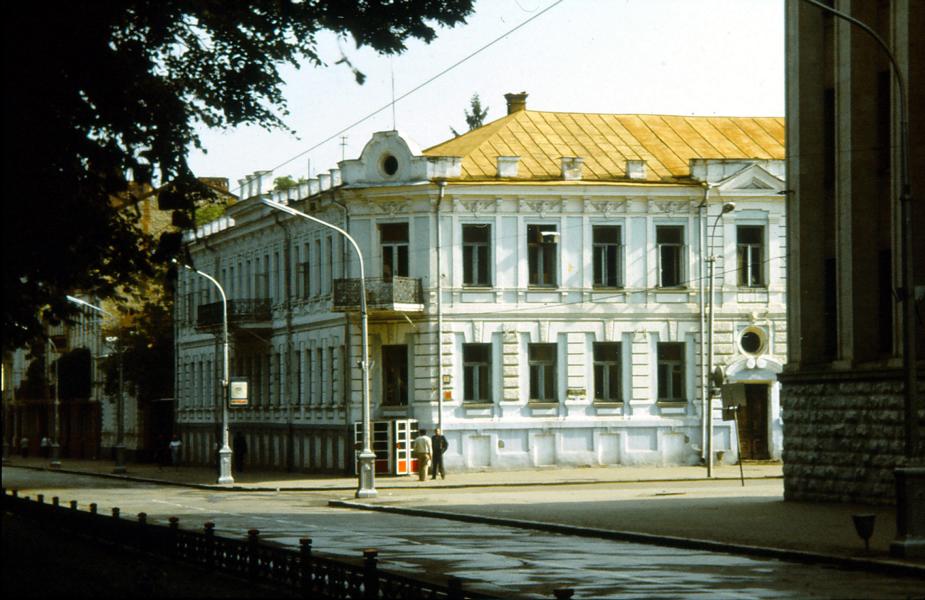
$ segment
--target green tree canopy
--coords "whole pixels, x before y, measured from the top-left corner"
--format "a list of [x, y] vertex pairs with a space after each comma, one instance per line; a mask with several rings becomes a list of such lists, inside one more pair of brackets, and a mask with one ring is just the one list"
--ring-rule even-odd
[[[52, 320], [74, 313], [64, 295], [78, 291], [106, 299], [138, 279], [155, 274], [155, 265], [180, 249], [177, 234], [154, 241], [142, 234], [131, 211], [119, 211], [112, 198], [128, 193], [128, 178], [144, 183], [157, 173], [159, 182], [173, 182], [171, 203], [187, 217], [174, 222], [192, 222], [193, 198], [209, 195], [191, 173], [187, 160], [188, 149], [201, 147], [195, 130], [200, 124], [219, 128], [247, 124], [286, 129], [280, 64], [322, 66], [316, 47], [318, 34], [326, 29], [384, 53], [400, 53], [409, 37], [431, 42], [439, 25], [456, 26], [471, 12], [472, 0], [314, 0], [266, 2], [228, 2], [216, 0], [123, 0], [112, 2], [78, 1], [63, 3], [26, 3], [8, 11], [4, 20], [4, 64], [8, 83], [4, 106], [4, 170], [8, 184], [3, 200], [2, 345], [6, 348], [22, 345], [42, 332], [41, 312]], [[12, 182], [28, 184], [12, 189]]]

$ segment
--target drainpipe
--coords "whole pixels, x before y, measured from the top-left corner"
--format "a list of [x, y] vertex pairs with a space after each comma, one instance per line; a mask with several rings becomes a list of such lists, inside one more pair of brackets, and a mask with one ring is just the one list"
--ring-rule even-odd
[[708, 462], [707, 450], [709, 445], [708, 434], [708, 426], [709, 378], [705, 336], [706, 332], [706, 317], [704, 279], [704, 263], [706, 244], [706, 229], [705, 224], [708, 198], [710, 186], [706, 179], [703, 183], [703, 199], [698, 207], [698, 229], [701, 259], [698, 263], [699, 279], [699, 303], [700, 333], [699, 348], [700, 352], [701, 400], [702, 413], [701, 424], [701, 456], [706, 466]]
[[[355, 444], [352, 426], [348, 387], [348, 379], [350, 375], [351, 355], [352, 346], [350, 342], [350, 318], [349, 313], [345, 313], [344, 328], [344, 349], [341, 362], [342, 383], [342, 403], [344, 407], [345, 449], [347, 455], [344, 464], [349, 473], [352, 457], [350, 450]], [[349, 233], [350, 229], [349, 225], [350, 221], [349, 210], [345, 203], [337, 199], [335, 188], [331, 187], [331, 202], [340, 207], [344, 212], [343, 229]], [[347, 279], [348, 249], [347, 243], [342, 243], [342, 278]]]
[[286, 452], [286, 466], [287, 472], [292, 472], [294, 468], [294, 433], [292, 409], [292, 360], [293, 344], [291, 270], [291, 233], [289, 227], [281, 221], [281, 216], [278, 212], [274, 214], [275, 223], [283, 229], [284, 237], [283, 260], [283, 284], [284, 300], [283, 304], [286, 326], [286, 353], [284, 361], [287, 377], [287, 392], [286, 411], [287, 429]]
[[436, 271], [437, 305], [437, 355], [438, 359], [437, 378], [438, 394], [437, 403], [438, 411], [436, 427], [442, 430], [443, 400], [444, 393], [442, 367], [443, 359], [442, 340], [443, 322], [442, 299], [442, 271], [441, 267], [442, 247], [442, 241], [440, 217], [440, 208], [445, 195], [446, 181], [438, 180], [438, 195], [435, 212], [436, 232], [436, 257], [437, 267]]

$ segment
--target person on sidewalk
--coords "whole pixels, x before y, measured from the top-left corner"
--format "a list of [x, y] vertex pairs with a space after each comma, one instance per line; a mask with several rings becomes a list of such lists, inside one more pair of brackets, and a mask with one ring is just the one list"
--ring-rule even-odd
[[20, 450], [21, 458], [26, 459], [28, 458], [29, 448], [29, 441], [27, 437], [23, 436], [20, 440]]
[[445, 479], [445, 470], [443, 460], [444, 454], [448, 448], [448, 441], [442, 434], [442, 430], [438, 427], [431, 439], [432, 443], [433, 457], [432, 479], [436, 479], [438, 471], [442, 479]]
[[235, 433], [233, 441], [233, 453], [236, 473], [242, 473], [244, 470], [245, 461], [248, 448], [246, 438], [242, 432], [239, 431]]
[[425, 481], [429, 463], [431, 459], [433, 451], [431, 440], [426, 434], [426, 430], [422, 429], [418, 431], [418, 435], [413, 441], [412, 453], [417, 460], [417, 468], [420, 481]]
[[182, 449], [182, 443], [178, 435], [175, 434], [169, 445], [170, 456], [172, 465], [176, 468], [180, 467], [179, 466], [181, 447]]
[[50, 439], [47, 435], [42, 437], [40, 441], [40, 445], [41, 451], [43, 458], [47, 459], [50, 457], [51, 443]]

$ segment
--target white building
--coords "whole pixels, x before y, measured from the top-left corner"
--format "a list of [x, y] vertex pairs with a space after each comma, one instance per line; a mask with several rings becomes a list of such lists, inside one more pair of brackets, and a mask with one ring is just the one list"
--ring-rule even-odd
[[[374, 134], [358, 159], [342, 161], [339, 168], [286, 192], [269, 192], [269, 171], [242, 181], [241, 202], [187, 239], [195, 267], [219, 279], [228, 294], [232, 337], [232, 375], [249, 379], [250, 406], [231, 410], [230, 430], [246, 435], [249, 463], [299, 470], [353, 470], [354, 425], [361, 417], [361, 391], [358, 264], [350, 248], [333, 231], [264, 206], [259, 199], [271, 198], [348, 230], [361, 246], [368, 279], [371, 415], [380, 424], [374, 447], [382, 471], [403, 472], [406, 428], [442, 426], [451, 444], [446, 459], [448, 469], [515, 468], [551, 465], [692, 464], [704, 455], [707, 298], [705, 239], [711, 238], [716, 257], [715, 361], [730, 381], [747, 382], [748, 403], [740, 422], [745, 457], [777, 459], [782, 445], [777, 380], [785, 354], [783, 119], [553, 113], [525, 110], [526, 94], [511, 94], [506, 117], [422, 152], [395, 131]], [[180, 270], [178, 286], [178, 423], [190, 461], [211, 463], [220, 416], [221, 306], [213, 285], [190, 271]], [[723, 421], [718, 400], [714, 412], [714, 448], [727, 463], [738, 458], [733, 422]], [[736, 209], [720, 218], [723, 204], [733, 202]]]

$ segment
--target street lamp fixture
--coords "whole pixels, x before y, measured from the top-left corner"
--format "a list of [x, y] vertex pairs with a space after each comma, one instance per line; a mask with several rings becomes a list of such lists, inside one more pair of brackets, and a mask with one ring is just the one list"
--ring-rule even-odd
[[223, 336], [223, 377], [221, 382], [222, 388], [222, 445], [219, 451], [219, 476], [217, 482], [221, 484], [233, 484], [234, 480], [231, 472], [232, 450], [229, 444], [228, 413], [228, 389], [230, 381], [229, 370], [228, 310], [227, 299], [224, 289], [215, 278], [189, 265], [181, 263], [174, 258], [171, 262], [203, 277], [215, 285], [218, 290], [222, 300]]
[[[735, 209], [735, 204], [731, 202], [724, 203], [721, 211], [715, 218], [708, 240], [708, 281], [709, 285], [708, 296], [708, 336], [707, 340], [708, 350], [708, 377], [712, 379], [715, 368], [713, 343], [714, 333], [714, 276], [716, 256], [713, 252], [714, 245], [713, 240], [716, 228], [720, 220]], [[707, 477], [713, 477], [713, 400], [716, 391], [712, 381], [707, 384], [708, 388], [704, 419], [706, 427], [706, 455]]]
[[332, 224], [297, 210], [289, 206], [263, 198], [261, 202], [270, 208], [284, 212], [293, 216], [297, 216], [331, 229], [343, 236], [352, 246], [359, 261], [362, 356], [359, 362], [362, 372], [362, 447], [359, 458], [358, 488], [355, 495], [360, 498], [375, 497], [377, 493], [375, 486], [375, 456], [370, 447], [371, 431], [370, 418], [368, 328], [364, 261], [358, 245], [352, 236], [344, 230]]

